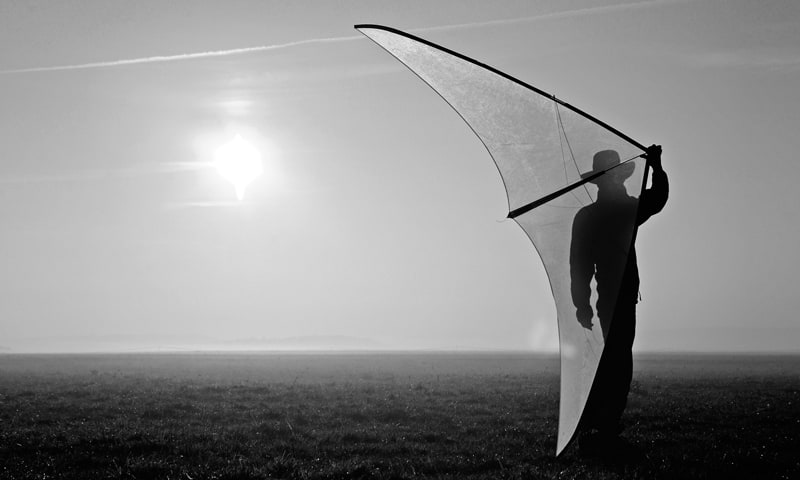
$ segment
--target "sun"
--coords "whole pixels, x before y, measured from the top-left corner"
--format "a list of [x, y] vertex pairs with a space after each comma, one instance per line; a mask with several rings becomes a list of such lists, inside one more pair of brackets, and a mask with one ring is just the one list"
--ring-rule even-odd
[[213, 164], [221, 176], [233, 184], [235, 188], [237, 197], [240, 203], [243, 199], [247, 186], [264, 172], [260, 152], [238, 134], [233, 139], [216, 150]]

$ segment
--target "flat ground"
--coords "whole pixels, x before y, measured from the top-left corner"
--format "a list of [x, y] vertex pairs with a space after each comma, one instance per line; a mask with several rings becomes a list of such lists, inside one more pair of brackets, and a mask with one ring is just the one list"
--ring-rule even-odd
[[640, 453], [626, 459], [582, 459], [573, 444], [559, 459], [554, 458], [558, 403], [558, 358], [519, 354], [139, 354], [135, 355], [0, 355], [0, 478], [226, 478], [526, 478], [800, 478], [800, 356], [638, 356], [624, 434]]

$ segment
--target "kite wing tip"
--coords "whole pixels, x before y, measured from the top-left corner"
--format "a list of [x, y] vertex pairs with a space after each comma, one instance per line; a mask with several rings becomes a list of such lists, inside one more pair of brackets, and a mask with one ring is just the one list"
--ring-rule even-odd
[[555, 453], [555, 457], [557, 458], [558, 457], [564, 452], [566, 445], [560, 445], [562, 446], [557, 446]]
[[353, 27], [358, 30], [371, 29], [382, 30], [398, 34], [405, 34], [397, 29], [390, 27], [382, 25], [374, 24], [357, 24]]
[[371, 24], [356, 24], [355, 23], [354, 28], [358, 30], [372, 28], [386, 28], [379, 25]]

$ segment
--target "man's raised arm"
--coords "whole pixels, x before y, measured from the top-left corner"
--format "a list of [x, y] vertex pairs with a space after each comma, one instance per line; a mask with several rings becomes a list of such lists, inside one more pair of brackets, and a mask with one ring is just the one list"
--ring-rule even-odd
[[652, 170], [652, 185], [642, 193], [639, 204], [637, 223], [639, 226], [653, 215], [660, 212], [664, 207], [668, 199], [669, 193], [669, 184], [667, 175], [662, 166], [661, 159], [662, 148], [658, 145], [651, 145], [644, 156], [648, 164]]

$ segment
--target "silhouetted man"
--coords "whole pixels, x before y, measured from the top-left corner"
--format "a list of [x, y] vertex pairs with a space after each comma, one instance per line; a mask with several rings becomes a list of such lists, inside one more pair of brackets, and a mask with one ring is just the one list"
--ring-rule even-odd
[[578, 322], [585, 328], [592, 329], [594, 314], [590, 301], [592, 276], [596, 280], [597, 297], [596, 308], [605, 343], [604, 349], [581, 421], [581, 436], [579, 446], [583, 452], [613, 447], [622, 429], [620, 419], [625, 408], [632, 378], [632, 348], [635, 331], [635, 312], [639, 288], [639, 278], [633, 238], [635, 228], [663, 209], [668, 197], [668, 178], [661, 165], [661, 146], [648, 147], [645, 157], [653, 172], [651, 188], [645, 190], [639, 199], [629, 196], [623, 183], [633, 172], [635, 165], [631, 163], [620, 165], [619, 153], [612, 150], [600, 151], [593, 156], [593, 171], [582, 176], [586, 177], [611, 168], [613, 169], [591, 181], [598, 187], [596, 202], [582, 208], [574, 217], [570, 259], [571, 287]]

